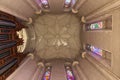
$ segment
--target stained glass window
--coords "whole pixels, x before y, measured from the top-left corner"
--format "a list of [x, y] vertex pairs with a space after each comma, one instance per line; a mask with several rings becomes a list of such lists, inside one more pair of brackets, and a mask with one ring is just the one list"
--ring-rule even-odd
[[94, 53], [95, 54], [102, 56], [103, 56], [103, 51], [102, 50], [91, 45], [87, 44], [86, 49]]
[[41, 1], [43, 8], [49, 8], [49, 5], [48, 0], [41, 0]]
[[87, 30], [92, 30], [103, 29], [103, 22], [95, 22], [97, 23], [93, 23], [88, 26], [87, 25]]
[[41, 80], [50, 80], [51, 72], [52, 67], [49, 66], [45, 68], [45, 72], [43, 76], [43, 79]]
[[72, 0], [65, 0], [64, 8], [65, 6], [65, 8], [69, 8], [71, 5]]
[[[87, 44], [86, 45], [86, 49], [89, 51], [91, 51], [91, 53], [88, 52], [88, 53], [101, 63], [104, 65], [109, 67], [110, 65], [111, 67], [111, 55], [112, 53], [105, 50], [100, 49], [94, 46]], [[94, 55], [95, 54], [97, 55]], [[98, 59], [98, 57], [99, 57], [99, 58]]]
[[65, 66], [66, 72], [67, 80], [75, 80], [75, 79], [71, 66]]
[[94, 23], [90, 25], [90, 29], [102, 29], [103, 27], [103, 22], [96, 22], [98, 23]]
[[105, 19], [97, 22], [89, 23], [86, 24], [86, 30], [97, 30], [110, 29], [111, 31], [112, 27], [112, 16], [108, 17]]
[[46, 0], [41, 0], [42, 4], [47, 5], [48, 3], [48, 1]]
[[65, 0], [65, 4], [70, 4], [71, 2], [71, 0]]
[[92, 52], [97, 54], [101, 56], [102, 56], [102, 50], [93, 46], [90, 47]]

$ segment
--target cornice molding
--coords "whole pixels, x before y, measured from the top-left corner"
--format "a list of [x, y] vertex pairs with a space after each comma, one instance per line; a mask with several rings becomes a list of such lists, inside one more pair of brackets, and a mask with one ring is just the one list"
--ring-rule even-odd
[[89, 20], [95, 17], [97, 17], [101, 15], [103, 15], [116, 9], [120, 8], [120, 0], [115, 0], [107, 4], [103, 7], [99, 9], [98, 9], [92, 13], [87, 16], [86, 15], [86, 20]]
[[35, 14], [41, 14], [41, 8], [40, 10], [39, 6], [37, 6], [36, 2], [31, 0], [26, 0], [26, 1], [31, 7], [31, 8], [35, 10]]

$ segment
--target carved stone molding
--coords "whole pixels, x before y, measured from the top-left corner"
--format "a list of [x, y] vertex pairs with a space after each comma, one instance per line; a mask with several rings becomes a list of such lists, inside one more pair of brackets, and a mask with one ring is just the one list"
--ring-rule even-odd
[[115, 0], [109, 3], [103, 7], [95, 11], [87, 16], [86, 17], [87, 20], [89, 20], [95, 17], [105, 14], [109, 12], [111, 12], [116, 9], [120, 8], [120, 0]]

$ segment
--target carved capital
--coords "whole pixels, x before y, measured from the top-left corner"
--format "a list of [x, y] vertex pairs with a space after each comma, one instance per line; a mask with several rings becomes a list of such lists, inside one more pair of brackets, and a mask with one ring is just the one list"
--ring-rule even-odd
[[74, 61], [72, 64], [72, 66], [75, 66], [79, 64], [79, 62], [78, 61]]
[[32, 59], [34, 59], [34, 57], [33, 53], [30, 53], [26, 56], [28, 56]]

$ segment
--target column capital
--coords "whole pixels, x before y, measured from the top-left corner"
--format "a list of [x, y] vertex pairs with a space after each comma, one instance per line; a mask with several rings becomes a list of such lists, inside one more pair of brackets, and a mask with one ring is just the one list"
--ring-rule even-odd
[[42, 62], [38, 62], [37, 65], [40, 66], [44, 67], [44, 63]]
[[75, 66], [79, 64], [79, 62], [78, 61], [74, 61], [72, 64], [72, 66]]
[[34, 57], [33, 53], [30, 53], [26, 56], [28, 56], [32, 59], [34, 59]]

